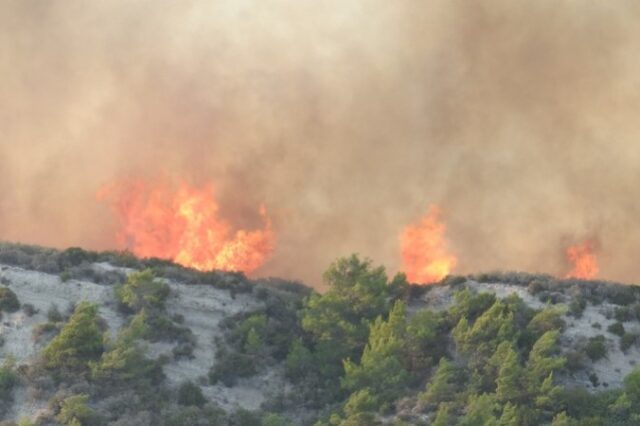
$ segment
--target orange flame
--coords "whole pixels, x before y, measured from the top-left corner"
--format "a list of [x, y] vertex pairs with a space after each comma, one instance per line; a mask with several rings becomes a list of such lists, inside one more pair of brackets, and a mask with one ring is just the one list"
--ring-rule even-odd
[[423, 283], [434, 283], [446, 277], [457, 264], [457, 258], [448, 251], [445, 237], [446, 225], [440, 221], [440, 211], [438, 207], [432, 205], [425, 216], [416, 224], [407, 226], [403, 231], [400, 237], [403, 266], [409, 281]]
[[141, 257], [153, 257], [170, 259], [182, 265], [200, 270], [212, 270], [239, 271], [250, 273], [262, 265], [273, 250], [275, 242], [275, 236], [265, 208], [261, 206], [259, 212], [263, 222], [263, 228], [251, 231], [241, 230], [233, 231], [231, 225], [219, 216], [219, 207], [214, 197], [213, 188], [210, 184], [198, 189], [182, 183], [175, 192], [167, 185], [151, 185], [141, 180], [114, 183], [104, 187], [96, 194], [99, 200], [108, 202], [119, 221], [120, 227], [117, 237], [119, 244]]
[[591, 241], [586, 241], [581, 244], [571, 246], [566, 249], [566, 258], [572, 265], [572, 270], [564, 278], [593, 279], [598, 275], [599, 270], [595, 253], [595, 244]]

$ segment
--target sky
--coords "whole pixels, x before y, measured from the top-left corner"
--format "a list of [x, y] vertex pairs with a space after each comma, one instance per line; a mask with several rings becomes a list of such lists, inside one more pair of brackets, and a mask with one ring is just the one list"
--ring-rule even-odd
[[478, 3], [460, 0], [318, 0], [145, 0], [108, 2], [9, 0], [0, 3], [0, 239], [58, 247], [115, 248], [117, 222], [107, 207], [95, 199], [97, 190], [106, 183], [125, 178], [170, 179], [215, 187], [222, 215], [239, 228], [261, 226], [257, 206], [265, 204], [278, 239], [272, 257], [255, 273], [319, 283], [321, 273], [334, 258], [356, 252], [386, 266], [392, 274], [400, 268], [399, 234], [434, 205], [440, 206], [451, 250], [458, 256], [457, 273], [497, 270], [520, 270], [561, 274], [565, 269], [565, 246], [590, 238], [598, 243], [601, 277], [628, 282], [640, 282], [640, 122], [636, 116], [640, 106], [640, 4], [634, 1], [558, 0], [489, 0]]

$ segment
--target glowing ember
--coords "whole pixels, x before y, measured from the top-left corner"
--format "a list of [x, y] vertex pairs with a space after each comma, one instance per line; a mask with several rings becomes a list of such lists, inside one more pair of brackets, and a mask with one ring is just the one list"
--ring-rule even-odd
[[598, 275], [599, 270], [595, 253], [595, 245], [590, 241], [586, 241], [582, 243], [583, 244], [570, 246], [566, 251], [566, 257], [572, 266], [572, 270], [564, 278], [593, 279]]
[[417, 224], [406, 227], [400, 237], [403, 267], [409, 281], [421, 283], [431, 283], [436, 282], [447, 276], [456, 265], [458, 259], [448, 251], [445, 237], [446, 225], [440, 222], [440, 210], [432, 205], [424, 217]]
[[120, 224], [120, 229], [117, 235], [119, 244], [141, 257], [153, 257], [170, 259], [181, 265], [201, 270], [218, 270], [252, 272], [263, 264], [274, 248], [275, 238], [266, 210], [262, 205], [259, 211], [263, 221], [263, 228], [249, 231], [243, 230], [233, 231], [231, 225], [219, 216], [219, 208], [211, 185], [195, 188], [183, 183], [177, 190], [173, 190], [167, 185], [153, 185], [140, 180], [116, 183], [102, 188], [98, 193], [98, 199], [109, 203]]

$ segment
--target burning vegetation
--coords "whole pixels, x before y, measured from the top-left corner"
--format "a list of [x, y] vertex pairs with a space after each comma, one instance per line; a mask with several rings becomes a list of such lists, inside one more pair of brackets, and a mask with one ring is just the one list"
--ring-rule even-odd
[[200, 270], [240, 271], [250, 273], [262, 265], [272, 252], [275, 244], [275, 236], [265, 207], [260, 205], [259, 212], [263, 222], [262, 228], [253, 230], [235, 230], [228, 221], [221, 217], [212, 184], [197, 188], [182, 182], [175, 191], [170, 186], [154, 184], [141, 180], [119, 182], [103, 187], [98, 193], [98, 199], [107, 202], [118, 219], [119, 227], [117, 238], [119, 244], [141, 257], [154, 257], [172, 260], [182, 265]]
[[573, 266], [570, 272], [566, 274], [565, 278], [590, 279], [594, 279], [598, 275], [599, 269], [595, 252], [596, 250], [595, 242], [588, 240], [580, 244], [570, 246], [566, 250], [566, 260]]
[[436, 206], [431, 206], [425, 216], [416, 224], [407, 226], [403, 231], [400, 237], [403, 267], [409, 281], [421, 283], [433, 283], [439, 281], [449, 274], [457, 263], [457, 258], [449, 251], [445, 237], [446, 226], [440, 219], [440, 209]]

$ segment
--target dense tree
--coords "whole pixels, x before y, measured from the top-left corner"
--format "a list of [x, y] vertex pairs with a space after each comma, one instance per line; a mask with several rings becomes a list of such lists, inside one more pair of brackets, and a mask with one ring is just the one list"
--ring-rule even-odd
[[342, 384], [347, 390], [354, 391], [367, 388], [380, 404], [387, 404], [398, 398], [408, 382], [409, 376], [408, 372], [403, 364], [402, 350], [406, 332], [405, 307], [402, 302], [397, 302], [391, 311], [387, 322], [379, 316], [371, 326], [368, 343], [364, 350], [359, 365], [347, 359], [344, 364], [345, 372]]
[[499, 350], [495, 353], [500, 356], [493, 358], [499, 367], [498, 374], [496, 381], [496, 396], [499, 402], [517, 402], [521, 400], [523, 393], [523, 369], [520, 365], [516, 351], [512, 347], [509, 342], [504, 342], [499, 346]]
[[315, 294], [311, 296], [303, 310], [302, 325], [305, 330], [312, 334], [317, 341], [327, 341], [332, 343], [337, 359], [358, 356], [358, 350], [364, 348], [368, 335], [368, 322], [382, 315], [386, 315], [390, 307], [390, 298], [408, 284], [402, 274], [397, 276], [389, 283], [384, 267], [373, 268], [369, 260], [360, 260], [355, 254], [350, 257], [337, 259], [324, 274], [324, 283], [330, 288], [322, 295]]
[[439, 404], [443, 402], [452, 401], [455, 397], [456, 393], [460, 390], [464, 375], [463, 371], [443, 356], [441, 359], [438, 367], [430, 382], [427, 384], [426, 391], [420, 394], [420, 399], [428, 403], [435, 404]]
[[498, 420], [496, 417], [496, 413], [498, 406], [493, 396], [489, 394], [482, 394], [480, 395], [471, 395], [468, 400], [464, 415], [459, 422], [459, 426], [498, 426]]

